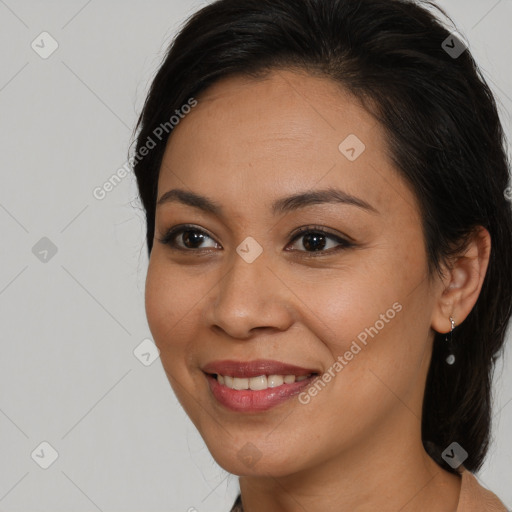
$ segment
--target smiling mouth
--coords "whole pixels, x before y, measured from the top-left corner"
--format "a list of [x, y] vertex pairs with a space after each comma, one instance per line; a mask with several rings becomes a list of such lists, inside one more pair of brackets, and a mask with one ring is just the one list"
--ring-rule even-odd
[[219, 360], [210, 362], [201, 368], [207, 380], [212, 397], [216, 403], [228, 409], [241, 413], [261, 413], [286, 402], [291, 403], [291, 399], [309, 386], [320, 375], [317, 367], [303, 367], [274, 360], [258, 359], [249, 361], [225, 360]]
[[315, 373], [310, 373], [306, 375], [299, 375], [297, 376], [293, 374], [281, 375], [277, 374], [271, 375], [267, 375], [263, 374], [255, 377], [235, 377], [227, 375], [215, 374], [210, 374], [220, 385], [231, 389], [240, 391], [247, 390], [259, 391], [271, 388], [278, 388], [284, 385], [303, 381], [307, 379], [319, 375]]
[[320, 374], [312, 372], [307, 374], [298, 375], [288, 374], [273, 374], [267, 375], [263, 374], [250, 377], [234, 377], [217, 373], [204, 373], [209, 385], [212, 398], [220, 405], [232, 411], [240, 413], [261, 413], [286, 402], [294, 404], [290, 400], [312, 384]]

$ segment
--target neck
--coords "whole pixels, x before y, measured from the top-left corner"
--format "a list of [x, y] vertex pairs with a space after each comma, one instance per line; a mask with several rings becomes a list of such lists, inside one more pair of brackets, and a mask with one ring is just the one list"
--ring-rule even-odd
[[431, 459], [425, 451], [421, 442], [419, 421], [407, 410], [410, 417], [405, 430], [403, 416], [362, 443], [353, 445], [319, 464], [285, 476], [240, 476], [240, 483], [244, 512], [296, 512], [306, 510], [310, 512], [332, 510], [334, 505], [337, 512], [360, 512], [369, 510], [411, 512], [452, 512], [456, 510], [460, 492], [461, 477], [444, 470]]

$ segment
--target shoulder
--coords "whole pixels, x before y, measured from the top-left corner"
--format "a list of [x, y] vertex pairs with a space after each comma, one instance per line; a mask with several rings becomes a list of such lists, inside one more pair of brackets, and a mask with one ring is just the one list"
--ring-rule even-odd
[[[456, 512], [510, 512], [495, 494], [481, 485], [473, 473], [463, 469], [460, 496]], [[243, 512], [242, 504], [240, 495], [239, 494], [230, 512]]]
[[456, 512], [508, 512], [508, 510], [496, 495], [481, 485], [474, 474], [462, 467], [462, 476], [461, 488], [458, 506]]

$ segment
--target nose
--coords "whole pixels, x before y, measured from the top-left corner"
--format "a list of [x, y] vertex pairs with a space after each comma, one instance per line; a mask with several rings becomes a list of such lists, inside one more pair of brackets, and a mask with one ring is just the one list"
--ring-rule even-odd
[[293, 294], [269, 265], [269, 260], [262, 254], [250, 264], [235, 252], [229, 268], [212, 292], [213, 298], [208, 302], [206, 316], [208, 322], [213, 329], [220, 329], [231, 337], [239, 339], [250, 339], [256, 330], [283, 331], [289, 328], [293, 322]]

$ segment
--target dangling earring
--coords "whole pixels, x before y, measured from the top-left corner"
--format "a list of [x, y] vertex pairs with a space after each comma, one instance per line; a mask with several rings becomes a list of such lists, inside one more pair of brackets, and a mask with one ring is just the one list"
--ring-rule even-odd
[[446, 358], [446, 363], [450, 365], [453, 365], [455, 361], [455, 356], [453, 352], [453, 331], [455, 327], [455, 323], [452, 317], [450, 315], [451, 329], [450, 333], [446, 335], [446, 338], [445, 338], [449, 354]]

